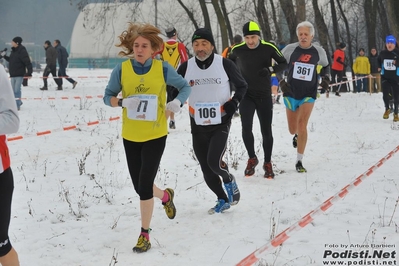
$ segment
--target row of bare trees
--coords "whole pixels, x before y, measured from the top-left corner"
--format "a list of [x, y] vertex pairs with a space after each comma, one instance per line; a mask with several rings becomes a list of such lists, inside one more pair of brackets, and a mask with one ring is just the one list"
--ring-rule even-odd
[[[217, 50], [228, 46], [232, 42], [234, 34], [241, 33], [241, 27], [247, 20], [254, 20], [258, 22], [262, 30], [263, 39], [287, 43], [296, 41], [296, 25], [300, 22], [306, 20], [313, 22], [316, 29], [316, 39], [326, 50], [328, 54], [332, 54], [338, 42], [346, 42], [348, 58], [351, 62], [360, 47], [370, 50], [373, 46], [380, 50], [384, 48], [385, 35], [392, 34], [399, 38], [399, 0], [176, 0], [96, 0], [103, 4], [105, 10], [107, 5], [113, 5], [130, 3], [134, 4], [135, 14], [132, 20], [153, 23], [162, 29], [162, 25], [174, 25], [178, 28], [180, 40], [189, 45], [191, 33], [197, 28], [206, 27], [212, 30], [217, 40]], [[137, 8], [141, 5], [149, 5], [157, 8], [151, 10], [153, 15], [138, 15]], [[82, 11], [86, 4], [94, 0], [69, 0]]]

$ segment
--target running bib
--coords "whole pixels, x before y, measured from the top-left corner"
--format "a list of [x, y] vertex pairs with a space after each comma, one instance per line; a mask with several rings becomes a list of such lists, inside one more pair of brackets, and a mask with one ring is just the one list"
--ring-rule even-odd
[[392, 59], [385, 59], [383, 63], [385, 71], [386, 70], [391, 70], [389, 71], [396, 70], [396, 65], [395, 67], [394, 60]]
[[127, 110], [127, 116], [128, 118], [133, 120], [150, 121], [156, 121], [157, 119], [157, 115], [158, 97], [157, 95], [143, 94], [139, 95], [131, 96], [140, 98], [140, 103], [136, 110]]
[[200, 103], [196, 102], [194, 106], [195, 111], [194, 116], [195, 121], [197, 125], [211, 125], [220, 124], [221, 122], [221, 112], [220, 103], [218, 102], [210, 102]]
[[315, 66], [311, 64], [303, 63], [299, 62], [295, 62], [294, 64], [293, 73], [293, 78], [295, 79], [307, 81], [311, 81], [313, 76]]

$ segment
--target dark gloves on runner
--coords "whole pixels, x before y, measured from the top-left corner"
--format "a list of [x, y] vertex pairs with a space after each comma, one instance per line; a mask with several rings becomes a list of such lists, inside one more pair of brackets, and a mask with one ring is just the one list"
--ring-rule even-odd
[[228, 101], [223, 105], [224, 111], [225, 111], [227, 116], [232, 117], [237, 110], [239, 101], [233, 97], [234, 98]]

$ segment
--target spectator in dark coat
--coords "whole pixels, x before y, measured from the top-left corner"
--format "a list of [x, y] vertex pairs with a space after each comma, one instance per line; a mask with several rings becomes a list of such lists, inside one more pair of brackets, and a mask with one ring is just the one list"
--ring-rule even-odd
[[11, 43], [11, 47], [12, 45], [10, 56], [7, 56], [3, 51], [1, 55], [5, 60], [9, 62], [9, 72], [11, 79], [11, 83], [14, 93], [18, 110], [20, 110], [20, 106], [23, 104], [21, 100], [21, 87], [24, 77], [32, 77], [32, 66], [30, 58], [26, 49], [22, 44], [22, 37], [15, 37]]
[[372, 79], [371, 77], [371, 91], [375, 93], [380, 92], [381, 92], [381, 75], [379, 71], [377, 70], [382, 67], [378, 64], [378, 55], [377, 51], [375, 47], [372, 47], [370, 51], [369, 61], [370, 63], [370, 72], [373, 77]]
[[44, 48], [46, 51], [46, 66], [43, 73], [43, 78], [44, 86], [39, 90], [48, 90], [48, 84], [47, 80], [50, 73], [51, 73], [58, 87], [57, 90], [62, 90], [62, 86], [61, 79], [57, 78], [56, 73], [56, 67], [57, 53], [56, 49], [52, 46], [50, 41], [46, 40], [44, 44]]
[[[53, 44], [57, 51], [58, 57], [58, 66], [59, 64], [58, 76], [60, 77], [66, 78], [66, 80], [73, 84], [73, 89], [76, 87], [77, 83], [76, 81], [71, 78], [68, 77], [66, 73], [66, 69], [68, 64], [68, 59], [69, 55], [66, 49], [61, 44], [60, 40], [56, 39]], [[62, 78], [60, 80], [62, 86]]]

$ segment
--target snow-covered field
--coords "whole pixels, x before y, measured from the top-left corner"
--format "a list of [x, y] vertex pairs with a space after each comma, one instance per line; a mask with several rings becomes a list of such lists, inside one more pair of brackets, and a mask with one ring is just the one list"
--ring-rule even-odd
[[[200, 168], [193, 154], [187, 107], [176, 115], [176, 129], [170, 131], [156, 182], [160, 188], [172, 187], [175, 191], [176, 218], [172, 221], [167, 218], [160, 202], [156, 202], [151, 228], [151, 250], [143, 255], [131, 252], [140, 230], [139, 199], [133, 189], [127, 169], [121, 137], [121, 120], [109, 120], [122, 114], [120, 109], [106, 106], [98, 96], [103, 94], [111, 70], [68, 69], [67, 73], [79, 82], [74, 91], [71, 84], [64, 80], [64, 91], [57, 91], [54, 81], [50, 78], [48, 92], [38, 90], [43, 85], [38, 73], [23, 90], [24, 101], [20, 113], [21, 126], [18, 133], [7, 137], [24, 136], [21, 140], [9, 141], [15, 185], [10, 236], [23, 266], [72, 265], [92, 266], [167, 265], [234, 265], [254, 251], [270, 242], [272, 237], [295, 225], [308, 213], [318, 209], [320, 205], [364, 173], [392, 151], [395, 155], [386, 160], [359, 185], [349, 189], [348, 194], [338, 200], [325, 212], [317, 212], [313, 221], [303, 228], [293, 231], [280, 247], [268, 249], [259, 255], [258, 265], [330, 265], [327, 261], [344, 262], [348, 265], [397, 265], [399, 261], [391, 252], [398, 251], [399, 243], [398, 223], [399, 173], [399, 123], [381, 119], [384, 109], [381, 94], [362, 94], [342, 93], [342, 98], [331, 95], [328, 99], [323, 95], [317, 100], [309, 124], [309, 139], [303, 163], [309, 172], [300, 174], [295, 171], [296, 150], [292, 146], [292, 136], [288, 133], [284, 105], [275, 105], [273, 122], [274, 146], [272, 159], [277, 175], [275, 180], [264, 180], [261, 163], [253, 177], [245, 179], [243, 172], [248, 158], [241, 137], [240, 118], [234, 118], [225, 159], [236, 177], [241, 194], [241, 202], [223, 214], [208, 215], [207, 210], [214, 205], [216, 199], [204, 182]], [[359, 264], [360, 258], [332, 258], [346, 249], [352, 252], [380, 250], [390, 253], [385, 264]], [[259, 160], [263, 158], [258, 120], [255, 115], [254, 130]], [[390, 247], [378, 248], [371, 244], [384, 244]], [[35, 134], [49, 130], [49, 134], [39, 136]], [[77, 129], [63, 130], [74, 125]], [[332, 253], [323, 260], [323, 255]], [[367, 263], [376, 259], [367, 258]]]

